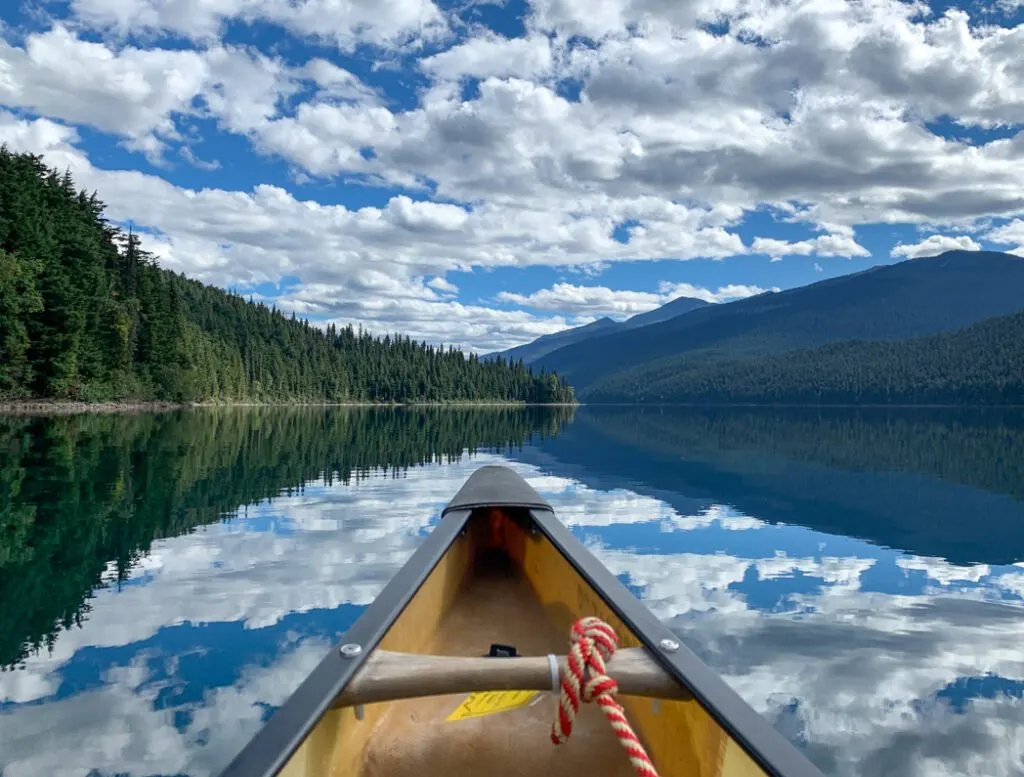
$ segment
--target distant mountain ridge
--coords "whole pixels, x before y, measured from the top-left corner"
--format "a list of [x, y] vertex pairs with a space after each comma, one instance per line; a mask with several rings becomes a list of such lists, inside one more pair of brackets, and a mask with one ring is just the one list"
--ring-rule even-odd
[[514, 363], [522, 359], [524, 363], [528, 365], [543, 357], [549, 353], [572, 343], [607, 332], [616, 331], [621, 324], [606, 316], [588, 324], [560, 331], [547, 335], [542, 336], [529, 343], [500, 352], [487, 353], [479, 358], [483, 361], [492, 361], [499, 357]]
[[604, 317], [585, 325], [542, 336], [529, 343], [499, 352], [494, 352], [480, 356], [481, 360], [492, 360], [500, 356], [507, 361], [516, 362], [521, 359], [528, 366], [537, 362], [550, 353], [571, 344], [614, 332], [631, 330], [661, 322], [710, 305], [704, 300], [686, 297], [679, 297], [651, 311], [635, 315], [619, 323], [608, 317]]
[[960, 329], [988, 318], [1014, 313], [1024, 309], [1024, 258], [998, 252], [949, 251], [938, 256], [885, 265], [801, 287], [703, 308], [637, 329], [604, 333], [551, 351], [536, 365], [558, 371], [577, 389], [577, 396], [584, 397], [588, 386], [615, 374], [658, 360], [689, 354], [700, 360], [731, 360], [763, 356], [850, 340], [878, 341], [914, 338]]
[[586, 389], [584, 399], [600, 402], [629, 402], [650, 401], [694, 404], [855, 405], [1024, 405], [1024, 312], [984, 320], [965, 328], [923, 337], [892, 341], [846, 341], [764, 357], [731, 361], [688, 359], [686, 354], [643, 364], [631, 370], [616, 372]]

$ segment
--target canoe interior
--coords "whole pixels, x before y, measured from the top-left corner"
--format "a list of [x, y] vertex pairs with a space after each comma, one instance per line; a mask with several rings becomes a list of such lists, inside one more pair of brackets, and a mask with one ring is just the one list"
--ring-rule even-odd
[[[628, 777], [633, 770], [596, 705], [583, 706], [568, 744], [554, 746], [549, 737], [555, 702], [551, 695], [542, 692], [531, 705], [478, 718], [446, 721], [466, 695], [440, 696], [366, 705], [359, 720], [352, 707], [328, 711], [280, 773], [286, 777], [536, 777], [540, 775], [600, 775]], [[529, 519], [494, 508], [476, 511], [411, 601], [398, 616], [378, 646], [384, 650], [441, 655], [484, 656], [492, 643], [514, 645], [521, 655], [565, 654], [570, 626], [578, 617], [597, 615], [616, 628], [622, 648], [641, 644], [544, 534], [527, 530]], [[766, 774], [697, 702], [619, 697], [662, 777], [754, 777]]]

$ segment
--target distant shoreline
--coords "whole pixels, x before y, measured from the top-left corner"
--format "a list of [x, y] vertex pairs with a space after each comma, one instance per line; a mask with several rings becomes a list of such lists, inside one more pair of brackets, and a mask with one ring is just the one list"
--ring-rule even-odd
[[118, 413], [163, 412], [173, 410], [203, 408], [259, 407], [345, 407], [368, 408], [427, 407], [504, 407], [508, 408], [547, 407], [577, 407], [579, 403], [531, 403], [507, 401], [477, 401], [459, 400], [432, 402], [203, 402], [176, 403], [156, 401], [128, 401], [90, 402], [66, 400], [26, 399], [20, 400], [0, 401], [0, 415], [62, 415], [84, 413]]

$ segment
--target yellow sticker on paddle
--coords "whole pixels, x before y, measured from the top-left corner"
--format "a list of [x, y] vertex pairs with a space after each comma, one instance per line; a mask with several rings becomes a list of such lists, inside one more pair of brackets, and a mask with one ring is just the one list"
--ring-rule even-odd
[[470, 694], [446, 719], [446, 721], [456, 721], [485, 716], [518, 708], [528, 705], [537, 695], [538, 691], [490, 691]]

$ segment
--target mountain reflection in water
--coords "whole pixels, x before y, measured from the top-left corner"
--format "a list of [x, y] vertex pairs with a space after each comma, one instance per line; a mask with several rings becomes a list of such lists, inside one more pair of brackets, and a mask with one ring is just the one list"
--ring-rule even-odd
[[486, 462], [508, 463], [550, 500], [562, 520], [707, 663], [830, 775], [1018, 774], [1024, 771], [1024, 652], [1024, 417], [1010, 412], [687, 410], [583, 407], [577, 410], [201, 410], [153, 415], [0, 420], [0, 536], [0, 767], [3, 777], [74, 774], [216, 774], [342, 634], [429, 532], [442, 507], [470, 473]]

